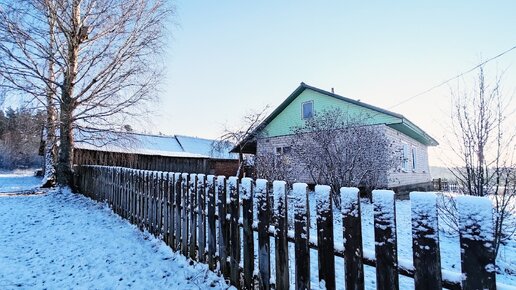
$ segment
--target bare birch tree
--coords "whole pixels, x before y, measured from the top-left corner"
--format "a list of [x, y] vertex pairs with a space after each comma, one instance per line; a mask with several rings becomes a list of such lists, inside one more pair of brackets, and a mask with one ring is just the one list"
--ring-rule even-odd
[[327, 184], [331, 186], [336, 205], [340, 204], [338, 198], [338, 193], [341, 187], [346, 186], [362, 187], [367, 191], [380, 187], [387, 187], [387, 171], [395, 169], [397, 152], [380, 127], [376, 125], [367, 125], [366, 119], [359, 116], [349, 118], [340, 108], [330, 108], [317, 113], [312, 118], [305, 120], [305, 125], [294, 128], [295, 135], [292, 139], [292, 153], [297, 161], [301, 162], [314, 181], [319, 184]]
[[[166, 21], [173, 10], [163, 0], [99, 0], [33, 0], [23, 9], [14, 1], [4, 1], [2, 5], [17, 13], [25, 13], [33, 16], [33, 20], [21, 26], [17, 18], [5, 13], [7, 31], [16, 30], [22, 32], [12, 34], [22, 36], [2, 50], [9, 58], [5, 61], [8, 65], [21, 63], [22, 71], [18, 73], [23, 81], [25, 72], [36, 65], [41, 65], [40, 58], [48, 65], [48, 59], [54, 67], [54, 74], [49, 77], [41, 77], [42, 73], [38, 73], [38, 88], [53, 91], [59, 107], [59, 152], [57, 168], [58, 182], [63, 185], [70, 185], [72, 181], [72, 162], [74, 138], [74, 132], [85, 131], [89, 133], [123, 128], [128, 118], [138, 116], [147, 111], [147, 104], [156, 98], [161, 71], [159, 56], [163, 47], [162, 38], [164, 34]], [[39, 40], [28, 42], [25, 39], [33, 37], [34, 31], [41, 30], [50, 19], [53, 23], [52, 30]], [[25, 83], [17, 80], [15, 86], [26, 86], [30, 82]], [[17, 48], [18, 53], [8, 53], [12, 47]], [[15, 65], [12, 72], [16, 73], [19, 66]], [[34, 46], [39, 49], [25, 49]], [[49, 47], [55, 48], [55, 52], [49, 50]]]
[[56, 183], [55, 164], [57, 160], [56, 133], [56, 120], [58, 115], [56, 101], [56, 73], [55, 68], [56, 58], [55, 35], [55, 20], [49, 9], [50, 0], [40, 1], [0, 1], [0, 75], [3, 81], [0, 83], [0, 87], [3, 91], [30, 97], [46, 108], [46, 112], [44, 160], [45, 174], [43, 181], [43, 186], [52, 186]]
[[[477, 196], [488, 196], [493, 200], [495, 221], [495, 253], [497, 254], [501, 243], [502, 244], [513, 236], [516, 230], [516, 195], [515, 191], [516, 185], [516, 161], [515, 156], [516, 142], [516, 127], [511, 122], [512, 112], [508, 111], [511, 107], [511, 99], [506, 98], [502, 92], [500, 77], [496, 77], [492, 82], [487, 81], [483, 67], [480, 67], [472, 90], [460, 90], [460, 87], [452, 92], [453, 102], [451, 118], [452, 122], [453, 138], [450, 142], [450, 146], [456, 157], [460, 160], [460, 164], [449, 168], [459, 183], [459, 190], [461, 194]], [[447, 198], [440, 209], [445, 221], [453, 228], [457, 228], [456, 211], [456, 206], [453, 198]]]

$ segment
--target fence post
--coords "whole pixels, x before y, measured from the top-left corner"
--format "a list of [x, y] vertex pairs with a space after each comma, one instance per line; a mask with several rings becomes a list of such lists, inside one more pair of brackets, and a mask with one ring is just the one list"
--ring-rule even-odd
[[142, 176], [142, 172], [141, 170], [137, 170], [136, 176], [137, 174], [136, 199], [136, 215], [138, 227], [142, 230], [142, 210], [141, 212], [142, 206], [142, 202], [141, 197], [143, 180]]
[[335, 283], [335, 262], [334, 249], [333, 218], [331, 190], [330, 186], [324, 185], [317, 185], [315, 188], [317, 205], [317, 209], [318, 255], [319, 279], [321, 286], [329, 290], [334, 290], [336, 286]]
[[158, 202], [159, 206], [158, 217], [158, 224], [159, 232], [162, 238], [165, 243], [167, 242], [167, 227], [165, 227], [166, 223], [166, 211], [167, 207], [166, 202], [166, 186], [165, 177], [166, 173], [160, 170], [159, 175], [159, 183]]
[[208, 175], [207, 180], [207, 188], [206, 188], [208, 199], [208, 232], [207, 230], [208, 238], [208, 263], [210, 270], [214, 271], [216, 268], [215, 256], [216, 254], [216, 228], [215, 211], [216, 207], [215, 184], [215, 176], [211, 175]]
[[135, 200], [136, 180], [136, 171], [135, 169], [131, 169], [129, 175], [131, 186], [130, 185], [129, 196], [130, 194], [129, 200], [130, 206], [129, 204], [129, 209], [130, 221], [132, 224], [136, 224], [135, 215]]
[[168, 173], [164, 172], [161, 172], [160, 185], [160, 197], [161, 209], [160, 226], [160, 230], [162, 234], [162, 238], [165, 243], [169, 246], [168, 219], [168, 208], [169, 210], [168, 203]]
[[206, 189], [205, 191], [206, 183], [206, 176], [203, 174], [198, 174], [197, 183], [197, 190], [198, 212], [197, 211], [198, 218], [197, 223], [198, 233], [198, 248], [199, 246], [198, 255], [199, 261], [205, 263], [206, 261]]
[[218, 208], [219, 232], [219, 256], [220, 270], [225, 277], [229, 277], [229, 267], [227, 259], [229, 255], [229, 250], [228, 246], [229, 240], [229, 227], [228, 222], [226, 218], [227, 214], [227, 210], [228, 200], [226, 186], [226, 181], [224, 176], [217, 176], [217, 184]]
[[344, 187], [340, 189], [341, 199], [341, 209], [343, 221], [344, 231], [343, 235], [344, 239], [345, 278], [345, 288], [351, 290], [364, 290], [363, 248], [362, 243], [360, 205], [359, 192], [358, 188]]
[[175, 204], [175, 233], [174, 242], [175, 240], [174, 249], [177, 251], [181, 249], [181, 245], [182, 237], [181, 239], [182, 227], [182, 177], [181, 173], [174, 173], [174, 182]]
[[243, 263], [244, 285], [244, 289], [253, 289], [254, 285], [253, 281], [254, 265], [254, 246], [253, 223], [253, 180], [250, 178], [243, 178], [241, 188], [242, 203], [243, 223]]
[[143, 194], [144, 194], [144, 210], [143, 214], [144, 218], [144, 224], [146, 229], [149, 230], [149, 202], [150, 204], [149, 194], [151, 187], [151, 181], [150, 172], [148, 171], [144, 171], [145, 182]]
[[375, 249], [376, 267], [376, 284], [378, 290], [386, 290], [399, 289], [397, 252], [397, 245], [394, 192], [389, 190], [373, 190], [374, 216]]
[[437, 198], [434, 192], [410, 192], [412, 230], [413, 266], [415, 271], [414, 276], [415, 289], [442, 289], [442, 282], [440, 256], [438, 223], [437, 210]]
[[241, 248], [240, 240], [239, 217], [240, 212], [239, 199], [239, 181], [237, 177], [233, 176], [228, 178], [228, 182], [230, 202], [229, 208], [230, 218], [230, 263], [230, 278], [231, 284], [239, 289], [241, 288], [240, 281], [240, 246]]
[[181, 206], [182, 210], [181, 217], [181, 253], [186, 257], [188, 257], [188, 236], [189, 232], [188, 223], [188, 212], [187, 210], [189, 205], [188, 194], [189, 175], [183, 172], [181, 180]]
[[257, 201], [257, 206], [258, 214], [257, 212], [258, 224], [258, 247], [259, 275], [258, 277], [259, 289], [270, 290], [270, 243], [269, 232], [270, 218], [268, 186], [267, 180], [259, 179], [256, 182], [255, 194]]
[[174, 178], [174, 173], [168, 171], [166, 180], [167, 184], [167, 205], [168, 211], [167, 215], [168, 243], [171, 248], [175, 251], [175, 241], [174, 237], [175, 231], [175, 198], [174, 191], [175, 187]]
[[286, 183], [283, 181], [273, 181], [273, 189], [275, 209], [274, 215], [275, 223], [275, 238], [276, 272], [276, 289], [280, 290], [285, 289], [289, 289], [289, 273], [287, 227], [287, 214]]
[[196, 252], [197, 242], [197, 212], [196, 214], [197, 206], [197, 174], [190, 174], [189, 191], [189, 198], [190, 204], [188, 208], [190, 217], [189, 220], [189, 255], [192, 260], [196, 260], [197, 258]]
[[464, 196], [457, 196], [457, 204], [459, 216], [459, 226], [461, 253], [462, 283], [463, 289], [496, 289], [496, 277], [494, 247], [494, 235], [492, 209], [492, 202], [486, 197]]
[[293, 186], [294, 207], [295, 231], [295, 285], [297, 290], [307, 289], [311, 289], [310, 280], [310, 260], [309, 237], [309, 209], [308, 188], [306, 183], [295, 183]]

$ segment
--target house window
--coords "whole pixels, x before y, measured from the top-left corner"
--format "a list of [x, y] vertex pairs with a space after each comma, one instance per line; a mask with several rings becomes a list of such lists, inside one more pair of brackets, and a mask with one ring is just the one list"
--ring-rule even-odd
[[402, 165], [402, 169], [404, 172], [408, 172], [409, 166], [409, 148], [407, 144], [403, 144], [403, 148]]
[[417, 166], [417, 149], [414, 147], [412, 147], [412, 171], [414, 171], [415, 173]]
[[309, 119], [313, 117], [313, 101], [308, 101], [303, 103], [302, 104], [302, 118], [305, 119]]
[[276, 155], [278, 155], [287, 154], [291, 152], [291, 148], [290, 146], [287, 146], [283, 147], [276, 147]]

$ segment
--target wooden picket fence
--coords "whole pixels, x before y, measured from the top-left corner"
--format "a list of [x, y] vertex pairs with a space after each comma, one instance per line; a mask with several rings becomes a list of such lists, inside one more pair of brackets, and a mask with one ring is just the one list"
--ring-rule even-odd
[[[397, 256], [397, 247], [394, 192], [390, 191], [377, 191], [373, 192], [375, 236], [375, 254], [364, 253], [362, 246], [359, 191], [355, 188], [342, 188], [341, 201], [343, 225], [343, 245], [334, 245], [332, 200], [328, 186], [316, 186], [317, 204], [317, 239], [310, 238], [310, 215], [308, 209], [308, 189], [306, 184], [296, 183], [291, 189], [282, 181], [269, 182], [262, 180], [195, 174], [148, 171], [127, 168], [89, 165], [76, 167], [76, 183], [81, 193], [96, 200], [107, 202], [117, 214], [160, 238], [174, 250], [193, 260], [208, 264], [210, 269], [221, 274], [239, 289], [289, 289], [292, 283], [296, 289], [310, 289], [310, 249], [318, 252], [319, 280], [324, 280], [325, 289], [336, 289], [336, 275], [345, 275], [345, 289], [364, 289], [364, 264], [376, 267], [376, 289], [399, 289], [398, 275], [413, 277], [416, 289], [496, 289], [494, 264], [492, 227], [485, 220], [493, 217], [490, 211], [486, 214], [478, 204], [487, 204], [485, 199], [465, 199], [459, 202], [459, 214], [462, 273], [454, 273], [460, 278], [456, 279], [449, 273], [442, 274], [438, 236], [436, 198], [434, 193], [411, 193], [413, 249], [413, 264], [399, 263]], [[288, 231], [287, 206], [294, 206], [294, 231]], [[335, 273], [335, 257], [342, 257], [345, 262], [345, 273]], [[289, 281], [289, 262], [295, 270], [294, 281]], [[287, 204], [287, 193], [290, 189], [294, 198], [293, 205]], [[289, 257], [288, 244], [294, 242], [295, 254]], [[271, 277], [271, 266], [275, 268], [275, 277]], [[275, 262], [271, 261], [271, 251], [274, 251]], [[271, 238], [275, 249], [271, 249]], [[255, 241], [258, 248], [255, 252]]]

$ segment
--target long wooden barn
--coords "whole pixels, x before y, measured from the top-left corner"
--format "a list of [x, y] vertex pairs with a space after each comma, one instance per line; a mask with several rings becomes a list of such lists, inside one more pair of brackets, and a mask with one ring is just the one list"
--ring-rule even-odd
[[238, 154], [229, 153], [232, 144], [217, 143], [221, 141], [178, 135], [171, 136], [163, 135], [154, 135], [124, 132], [124, 133], [97, 134], [104, 137], [90, 137], [86, 138], [81, 134], [74, 145], [74, 165], [97, 165], [118, 166], [149, 170], [177, 172], [195, 172], [209, 174], [230, 176], [236, 174], [238, 167]]

